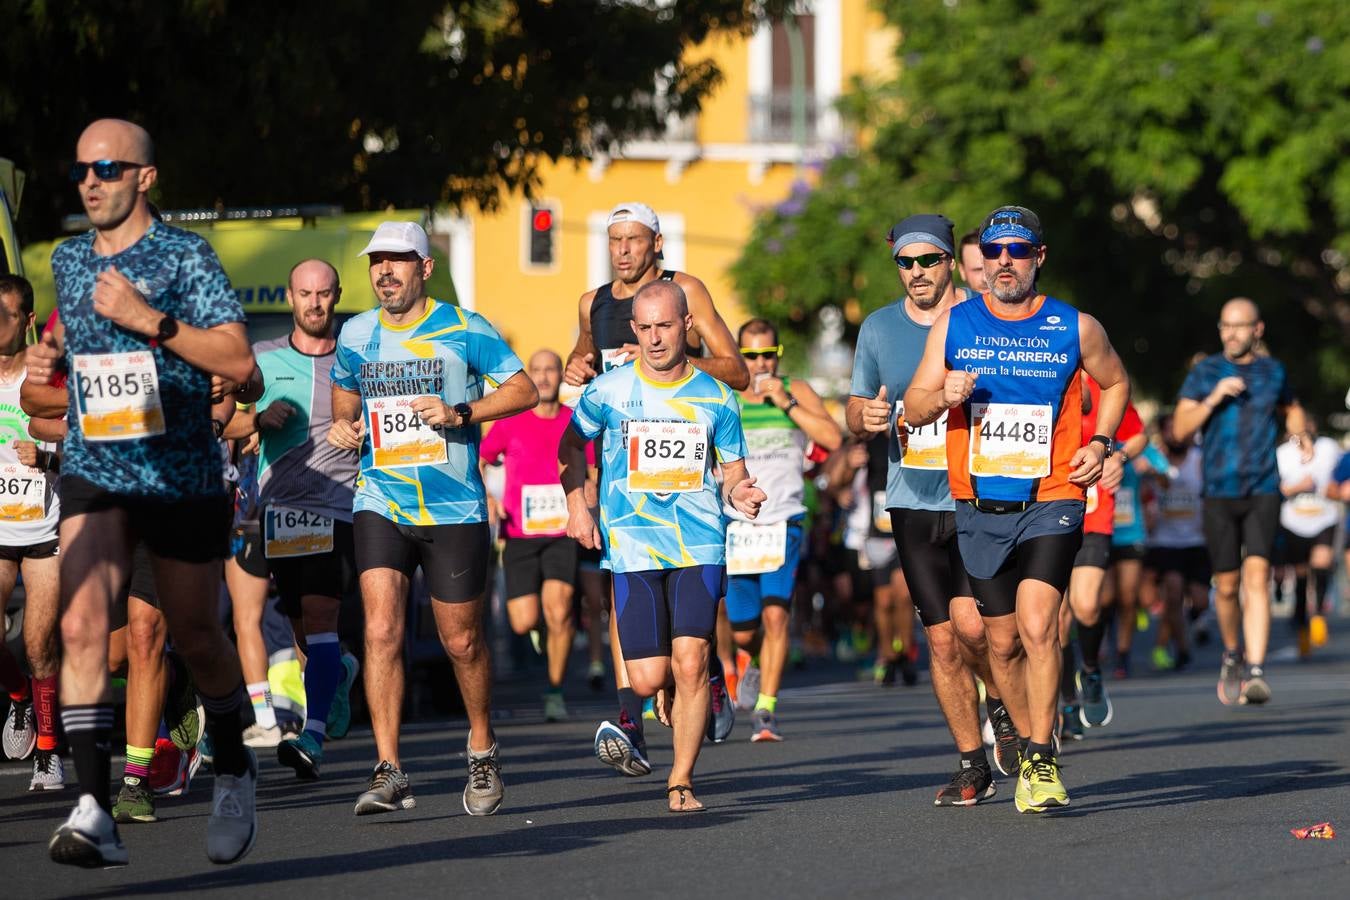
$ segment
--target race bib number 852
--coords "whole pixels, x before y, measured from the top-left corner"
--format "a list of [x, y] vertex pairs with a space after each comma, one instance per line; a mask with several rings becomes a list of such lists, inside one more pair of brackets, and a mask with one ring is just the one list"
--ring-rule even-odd
[[707, 434], [704, 425], [692, 422], [632, 420], [627, 423], [628, 457], [628, 491], [633, 492], [674, 493], [702, 490], [707, 457]]

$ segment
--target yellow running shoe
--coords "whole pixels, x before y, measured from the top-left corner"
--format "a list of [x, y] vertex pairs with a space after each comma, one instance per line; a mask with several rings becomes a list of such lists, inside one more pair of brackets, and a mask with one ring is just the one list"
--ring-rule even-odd
[[1327, 643], [1328, 637], [1328, 626], [1326, 618], [1319, 614], [1311, 617], [1309, 624], [1309, 632], [1311, 645], [1314, 647], [1322, 647]]
[[1059, 775], [1059, 765], [1055, 757], [1043, 755], [1039, 752], [1022, 760], [1014, 799], [1017, 812], [1043, 812], [1052, 807], [1067, 807], [1071, 801]]

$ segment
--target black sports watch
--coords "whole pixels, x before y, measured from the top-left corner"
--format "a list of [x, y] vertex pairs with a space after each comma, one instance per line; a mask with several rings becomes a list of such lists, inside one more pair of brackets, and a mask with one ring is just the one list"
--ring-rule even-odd
[[1109, 436], [1101, 434], [1095, 434], [1089, 439], [1089, 443], [1096, 442], [1101, 443], [1104, 448], [1105, 452], [1103, 459], [1108, 458], [1112, 455], [1113, 447], [1113, 441]]
[[173, 316], [165, 315], [159, 322], [158, 329], [152, 340], [152, 345], [159, 345], [177, 335], [179, 330], [179, 322]]
[[465, 402], [454, 404], [453, 410], [459, 418], [459, 427], [464, 427], [470, 424], [472, 417], [472, 409], [470, 405]]

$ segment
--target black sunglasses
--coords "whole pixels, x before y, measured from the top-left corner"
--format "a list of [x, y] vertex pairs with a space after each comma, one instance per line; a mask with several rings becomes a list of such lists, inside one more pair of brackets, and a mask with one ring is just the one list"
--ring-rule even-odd
[[901, 269], [910, 270], [917, 261], [919, 266], [926, 269], [937, 265], [948, 257], [943, 251], [912, 256], [897, 255], [894, 260]]
[[1030, 259], [1035, 256], [1039, 248], [1033, 243], [1022, 241], [1018, 241], [1007, 244], [987, 243], [981, 243], [979, 247], [983, 257], [989, 260], [998, 260], [1005, 250], [1010, 258], [1018, 260]]
[[69, 174], [70, 180], [75, 183], [81, 183], [86, 179], [88, 171], [92, 169], [96, 177], [101, 181], [118, 181], [126, 169], [147, 167], [146, 164], [120, 160], [99, 160], [92, 162], [76, 162], [72, 164]]

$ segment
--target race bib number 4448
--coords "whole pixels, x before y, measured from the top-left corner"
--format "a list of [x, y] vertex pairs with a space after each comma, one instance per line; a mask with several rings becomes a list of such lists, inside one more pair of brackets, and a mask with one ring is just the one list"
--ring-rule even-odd
[[147, 350], [138, 352], [76, 355], [74, 362], [78, 422], [84, 439], [91, 442], [130, 440], [163, 434], [166, 428], [161, 404], [157, 369], [153, 354]]
[[425, 423], [410, 406], [417, 396], [392, 396], [366, 399], [369, 430], [375, 467], [388, 469], [415, 466], [444, 464], [448, 462], [448, 452], [445, 439], [440, 432]]
[[628, 459], [628, 488], [629, 492], [682, 493], [702, 490], [707, 460], [708, 441], [705, 426], [695, 422], [632, 420], [627, 423]]
[[1043, 478], [1050, 474], [1052, 417], [1050, 405], [991, 403], [973, 403], [969, 457], [969, 472], [977, 476], [996, 476], [1025, 479]]

